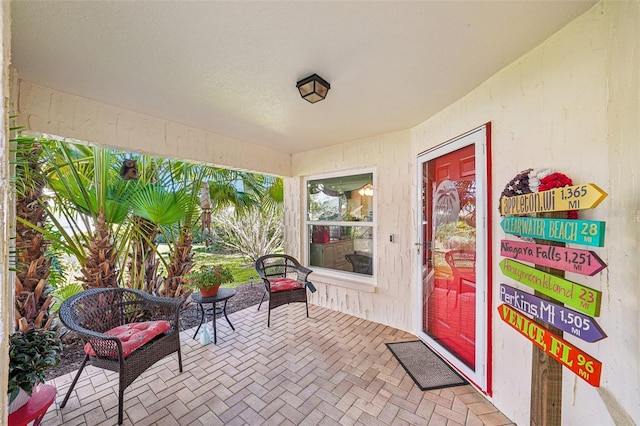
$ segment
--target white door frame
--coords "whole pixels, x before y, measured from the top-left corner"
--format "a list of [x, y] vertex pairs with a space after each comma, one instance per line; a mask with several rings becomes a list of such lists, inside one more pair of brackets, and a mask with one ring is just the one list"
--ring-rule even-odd
[[[417, 268], [416, 275], [418, 295], [415, 299], [419, 305], [417, 310], [416, 327], [418, 336], [477, 387], [485, 393], [491, 394], [490, 365], [491, 333], [490, 329], [491, 313], [491, 279], [490, 214], [491, 210], [490, 201], [490, 122], [471, 131], [419, 154], [417, 158], [417, 222], [418, 226], [417, 239]], [[476, 289], [476, 351], [475, 370], [461, 362], [457, 357], [422, 330], [423, 294], [423, 269], [421, 248], [426, 247], [422, 230], [423, 207], [422, 192], [423, 164], [436, 158], [472, 144], [475, 145], [476, 179], [476, 272], [477, 276]]]

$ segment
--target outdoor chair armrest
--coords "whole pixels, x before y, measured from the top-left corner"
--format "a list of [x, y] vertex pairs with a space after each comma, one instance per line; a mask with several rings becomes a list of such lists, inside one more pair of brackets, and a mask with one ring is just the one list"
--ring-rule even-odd
[[298, 277], [297, 281], [305, 283], [307, 282], [307, 278], [309, 274], [313, 272], [312, 270], [301, 265], [300, 264], [297, 268]]
[[317, 291], [315, 286], [310, 281], [306, 281], [305, 283], [305, 287], [308, 288], [311, 293], [315, 293]]

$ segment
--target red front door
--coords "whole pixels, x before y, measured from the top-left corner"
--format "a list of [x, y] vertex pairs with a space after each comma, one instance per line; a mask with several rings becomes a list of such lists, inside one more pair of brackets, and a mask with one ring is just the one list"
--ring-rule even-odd
[[476, 349], [476, 265], [476, 170], [474, 145], [470, 145], [423, 163], [423, 241], [428, 242], [422, 256], [424, 269], [423, 302], [423, 331], [452, 353], [471, 369], [475, 369]]

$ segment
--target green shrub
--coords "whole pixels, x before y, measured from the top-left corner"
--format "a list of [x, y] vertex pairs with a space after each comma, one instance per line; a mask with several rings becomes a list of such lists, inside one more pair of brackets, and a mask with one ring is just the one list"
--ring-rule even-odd
[[9, 355], [10, 359], [9, 366], [9, 373], [8, 390], [10, 402], [14, 400], [21, 388], [30, 395], [34, 386], [38, 383], [44, 383], [47, 370], [59, 364], [62, 345], [55, 331], [39, 329], [31, 329], [25, 332], [18, 332], [11, 334], [9, 342]]

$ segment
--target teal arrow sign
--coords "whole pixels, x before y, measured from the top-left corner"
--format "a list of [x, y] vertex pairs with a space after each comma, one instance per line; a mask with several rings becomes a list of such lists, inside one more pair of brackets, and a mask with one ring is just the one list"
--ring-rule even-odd
[[500, 225], [505, 233], [526, 237], [568, 243], [572, 243], [590, 246], [603, 247], [604, 243], [605, 222], [599, 221], [580, 220], [545, 218], [537, 218], [508, 216], [503, 218]]

